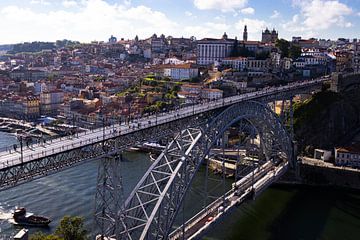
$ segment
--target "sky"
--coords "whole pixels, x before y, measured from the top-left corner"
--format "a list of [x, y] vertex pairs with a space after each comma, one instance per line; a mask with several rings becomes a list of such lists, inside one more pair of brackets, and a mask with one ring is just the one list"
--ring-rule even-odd
[[261, 30], [275, 28], [279, 33], [280, 38], [290, 39], [294, 36], [334, 39], [341, 37], [350, 38], [360, 38], [360, 0], [25, 0], [0, 0], [0, 44], [15, 43], [33, 41], [54, 41], [60, 39], [76, 40], [81, 42], [100, 41], [107, 41], [111, 34], [118, 38], [131, 39], [138, 35], [140, 39], [149, 37], [154, 33], [177, 37], [186, 37], [195, 36], [198, 40], [205, 37], [220, 38], [225, 31], [231, 39], [236, 36], [241, 40], [244, 24], [248, 26], [249, 40], [261, 40]]

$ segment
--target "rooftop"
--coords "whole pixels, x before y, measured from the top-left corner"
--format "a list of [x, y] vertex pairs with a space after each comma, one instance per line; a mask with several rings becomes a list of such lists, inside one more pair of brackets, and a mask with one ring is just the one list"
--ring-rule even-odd
[[358, 144], [354, 144], [350, 146], [341, 147], [337, 147], [336, 150], [338, 152], [345, 153], [349, 153], [360, 154], [360, 143], [356, 143]]

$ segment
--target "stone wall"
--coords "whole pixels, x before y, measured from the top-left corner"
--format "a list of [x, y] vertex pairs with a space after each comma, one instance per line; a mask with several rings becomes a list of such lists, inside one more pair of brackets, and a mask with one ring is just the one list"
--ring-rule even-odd
[[328, 186], [343, 187], [360, 190], [360, 170], [354, 170], [333, 168], [303, 164], [300, 164], [299, 174], [300, 178], [296, 178], [296, 175], [294, 171], [289, 171], [283, 176], [279, 182], [280, 183], [300, 184], [318, 186]]

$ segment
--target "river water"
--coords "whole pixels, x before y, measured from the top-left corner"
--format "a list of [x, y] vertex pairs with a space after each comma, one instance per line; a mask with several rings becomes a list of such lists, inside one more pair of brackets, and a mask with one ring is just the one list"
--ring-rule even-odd
[[[274, 186], [265, 191], [258, 199], [245, 203], [230, 213], [218, 224], [213, 227], [203, 238], [208, 239], [242, 239], [246, 240], [259, 239], [301, 239], [305, 240], [320, 239], [341, 239], [356, 240], [360, 239], [360, 193], [346, 190], [319, 188], [280, 186]], [[43, 231], [50, 232], [54, 231], [60, 220], [65, 215], [78, 215], [84, 217], [86, 228], [90, 230], [95, 229], [93, 213], [95, 205], [94, 199], [96, 188], [98, 161], [91, 161], [55, 174], [0, 192], [0, 239], [8, 239], [19, 230], [6, 220], [11, 217], [10, 211], [17, 205], [25, 206], [29, 211], [50, 217], [53, 221], [49, 229]], [[124, 191], [126, 197], [151, 163], [147, 155], [139, 153], [127, 153], [122, 164], [122, 171]], [[201, 191], [204, 180], [204, 171], [201, 171], [194, 181], [192, 189], [187, 195], [184, 215], [179, 213], [178, 219], [186, 218], [190, 216], [201, 207], [202, 199]], [[16, 140], [12, 135], [0, 133], [0, 145], [12, 145]], [[218, 185], [214, 183], [210, 184], [220, 193], [223, 189], [222, 184]], [[31, 232], [38, 231], [38, 229], [31, 229]]]

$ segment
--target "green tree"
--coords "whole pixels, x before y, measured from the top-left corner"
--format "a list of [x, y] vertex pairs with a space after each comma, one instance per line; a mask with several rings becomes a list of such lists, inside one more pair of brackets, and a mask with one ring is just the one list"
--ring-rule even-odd
[[255, 56], [255, 52], [251, 51], [244, 46], [243, 46], [239, 48], [238, 52], [238, 56], [247, 57], [253, 57]]
[[256, 59], [259, 60], [267, 60], [265, 59], [269, 58], [270, 54], [270, 52], [266, 51], [262, 51], [258, 53], [256, 53]]
[[36, 232], [36, 233], [31, 236], [30, 235], [30, 240], [63, 240], [63, 238], [61, 238], [55, 235], [45, 235], [44, 233], [40, 232]]
[[86, 240], [88, 239], [87, 234], [87, 232], [84, 227], [84, 219], [80, 217], [75, 217], [65, 216], [61, 221], [55, 232], [55, 234], [65, 240]]
[[276, 43], [276, 47], [281, 51], [281, 57], [289, 57], [289, 52], [290, 44], [287, 40], [283, 39], [278, 39]]
[[290, 48], [289, 53], [289, 57], [293, 59], [296, 59], [300, 57], [301, 55], [301, 47], [296, 45], [292, 45]]
[[230, 54], [231, 57], [237, 57], [239, 56], [239, 52], [238, 48], [239, 46], [237, 38], [236, 37]]

